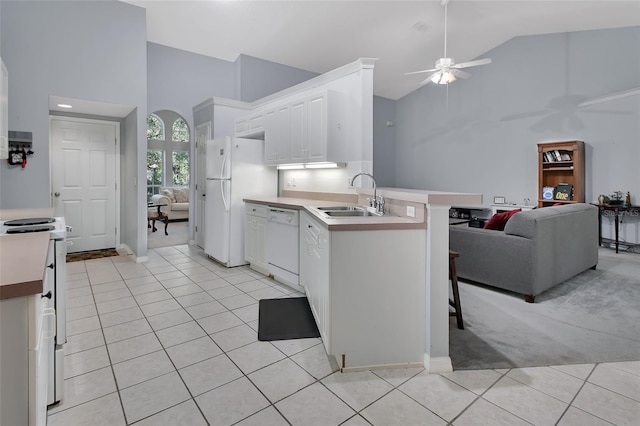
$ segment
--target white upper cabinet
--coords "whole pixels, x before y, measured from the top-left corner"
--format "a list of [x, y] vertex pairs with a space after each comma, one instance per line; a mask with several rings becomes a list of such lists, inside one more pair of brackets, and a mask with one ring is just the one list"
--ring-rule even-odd
[[[327, 125], [327, 97], [325, 93], [307, 98], [306, 102], [307, 116], [306, 149], [305, 162], [312, 162], [327, 161]], [[346, 159], [342, 159], [339, 161], [346, 161]]]
[[307, 132], [306, 115], [306, 103], [304, 99], [302, 99], [291, 104], [291, 115], [290, 138], [291, 147], [290, 158], [285, 162], [294, 163], [300, 163], [305, 161], [305, 151]]
[[268, 165], [322, 162], [326, 161], [335, 162], [347, 162], [347, 153], [346, 138], [343, 130], [344, 108], [338, 100], [338, 95], [331, 92], [324, 91], [311, 95], [307, 95], [266, 110], [265, 117], [265, 160]]
[[288, 104], [283, 104], [275, 107], [266, 111], [264, 115], [265, 141], [265, 161], [266, 165], [273, 165], [282, 164], [289, 161], [291, 149], [291, 134], [290, 130], [291, 122], [291, 106]]
[[234, 136], [239, 137], [249, 138], [262, 137], [264, 133], [264, 114], [261, 112], [257, 112], [245, 117], [241, 118], [235, 121], [234, 126]]

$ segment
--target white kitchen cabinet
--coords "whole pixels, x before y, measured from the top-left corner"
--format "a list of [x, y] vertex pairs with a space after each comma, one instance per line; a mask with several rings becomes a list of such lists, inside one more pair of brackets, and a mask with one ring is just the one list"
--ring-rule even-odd
[[263, 112], [255, 112], [250, 115], [239, 119], [234, 121], [234, 135], [237, 137], [251, 138], [254, 137], [262, 137], [264, 133], [264, 116]]
[[[327, 133], [329, 124], [327, 121], [327, 108], [328, 102], [326, 93], [309, 97], [306, 101], [307, 117], [306, 123], [307, 127], [306, 132], [306, 149], [305, 162], [340, 161], [346, 161], [346, 158], [328, 160], [327, 144], [328, 142]], [[331, 123], [332, 126], [338, 126], [338, 123]], [[340, 143], [343, 141], [336, 141], [335, 144]]]
[[[341, 365], [344, 356], [344, 367], [422, 365], [424, 359], [425, 339], [425, 322], [418, 319], [425, 318], [425, 289], [424, 282], [425, 260], [425, 229], [345, 230], [331, 231], [307, 212], [301, 214], [301, 245], [300, 282], [304, 287], [326, 351]], [[400, 251], [398, 247], [412, 248]]]
[[331, 337], [330, 332], [331, 328], [330, 313], [329, 282], [330, 232], [312, 218], [309, 214], [302, 212], [301, 219], [300, 246], [301, 250], [300, 263], [300, 283], [306, 292], [309, 303], [327, 353], [331, 353], [330, 348]]
[[[33, 295], [12, 298], [0, 301], [0, 393], [1, 397], [0, 424], [37, 426], [46, 425], [49, 368], [50, 360], [53, 355], [53, 339], [55, 319], [51, 299], [43, 298], [41, 292]], [[45, 269], [43, 289], [53, 288], [54, 275], [50, 269]], [[47, 264], [53, 263], [53, 240], [50, 245]]]
[[291, 104], [291, 114], [290, 133], [291, 147], [290, 156], [287, 162], [292, 163], [301, 163], [305, 161], [306, 140], [307, 128], [306, 119], [307, 119], [305, 99], [301, 99]]
[[275, 165], [284, 163], [288, 161], [290, 157], [290, 143], [291, 139], [290, 128], [291, 123], [290, 114], [291, 107], [288, 103], [283, 105], [279, 105], [265, 112], [264, 117], [265, 145], [265, 163], [268, 165]]
[[267, 215], [268, 207], [264, 205], [246, 203], [245, 208], [245, 260], [250, 263], [250, 267], [264, 274], [268, 274], [268, 266], [266, 251], [266, 237]]
[[324, 91], [311, 95], [307, 95], [280, 105], [276, 108], [269, 108], [265, 114], [265, 160], [269, 165], [303, 163], [326, 162], [347, 162], [347, 146], [344, 125], [346, 115], [344, 102], [340, 102], [340, 95], [333, 92]]

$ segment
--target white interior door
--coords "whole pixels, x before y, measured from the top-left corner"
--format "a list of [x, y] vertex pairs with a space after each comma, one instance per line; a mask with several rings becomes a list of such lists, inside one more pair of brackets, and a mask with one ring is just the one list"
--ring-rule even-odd
[[206, 221], [204, 220], [206, 211], [205, 207], [206, 187], [206, 164], [207, 142], [211, 137], [211, 122], [200, 125], [196, 128], [196, 188], [195, 193], [196, 197], [195, 224], [195, 244], [203, 249], [205, 244]]
[[116, 155], [119, 147], [119, 123], [94, 120], [85, 120], [66, 117], [51, 117], [51, 151], [52, 201], [56, 216], [64, 216], [67, 225], [73, 228], [67, 235], [67, 239], [73, 243], [68, 248], [68, 252], [78, 252], [115, 247], [117, 243], [118, 208], [117, 185], [119, 163]]

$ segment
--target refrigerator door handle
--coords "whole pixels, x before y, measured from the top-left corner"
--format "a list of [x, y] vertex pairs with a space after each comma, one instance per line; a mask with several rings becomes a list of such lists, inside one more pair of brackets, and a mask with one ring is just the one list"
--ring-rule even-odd
[[229, 212], [229, 206], [225, 195], [225, 191], [224, 186], [225, 180], [220, 180], [221, 191], [221, 195], [223, 203], [225, 208], [225, 212]]
[[225, 174], [224, 176], [225, 169], [227, 165], [227, 161], [228, 157], [226, 153], [226, 151], [223, 157], [220, 173], [220, 179], [225, 179]]

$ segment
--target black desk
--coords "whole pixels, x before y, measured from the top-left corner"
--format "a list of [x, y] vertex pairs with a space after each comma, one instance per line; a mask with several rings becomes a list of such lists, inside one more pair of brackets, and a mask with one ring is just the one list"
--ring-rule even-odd
[[629, 215], [640, 216], [640, 206], [628, 205], [611, 205], [605, 204], [603, 205], [597, 205], [599, 208], [599, 219], [598, 223], [599, 227], [599, 245], [602, 245], [602, 216], [614, 216], [615, 241], [615, 247], [616, 253], [618, 253], [619, 245], [619, 224], [625, 215]]

